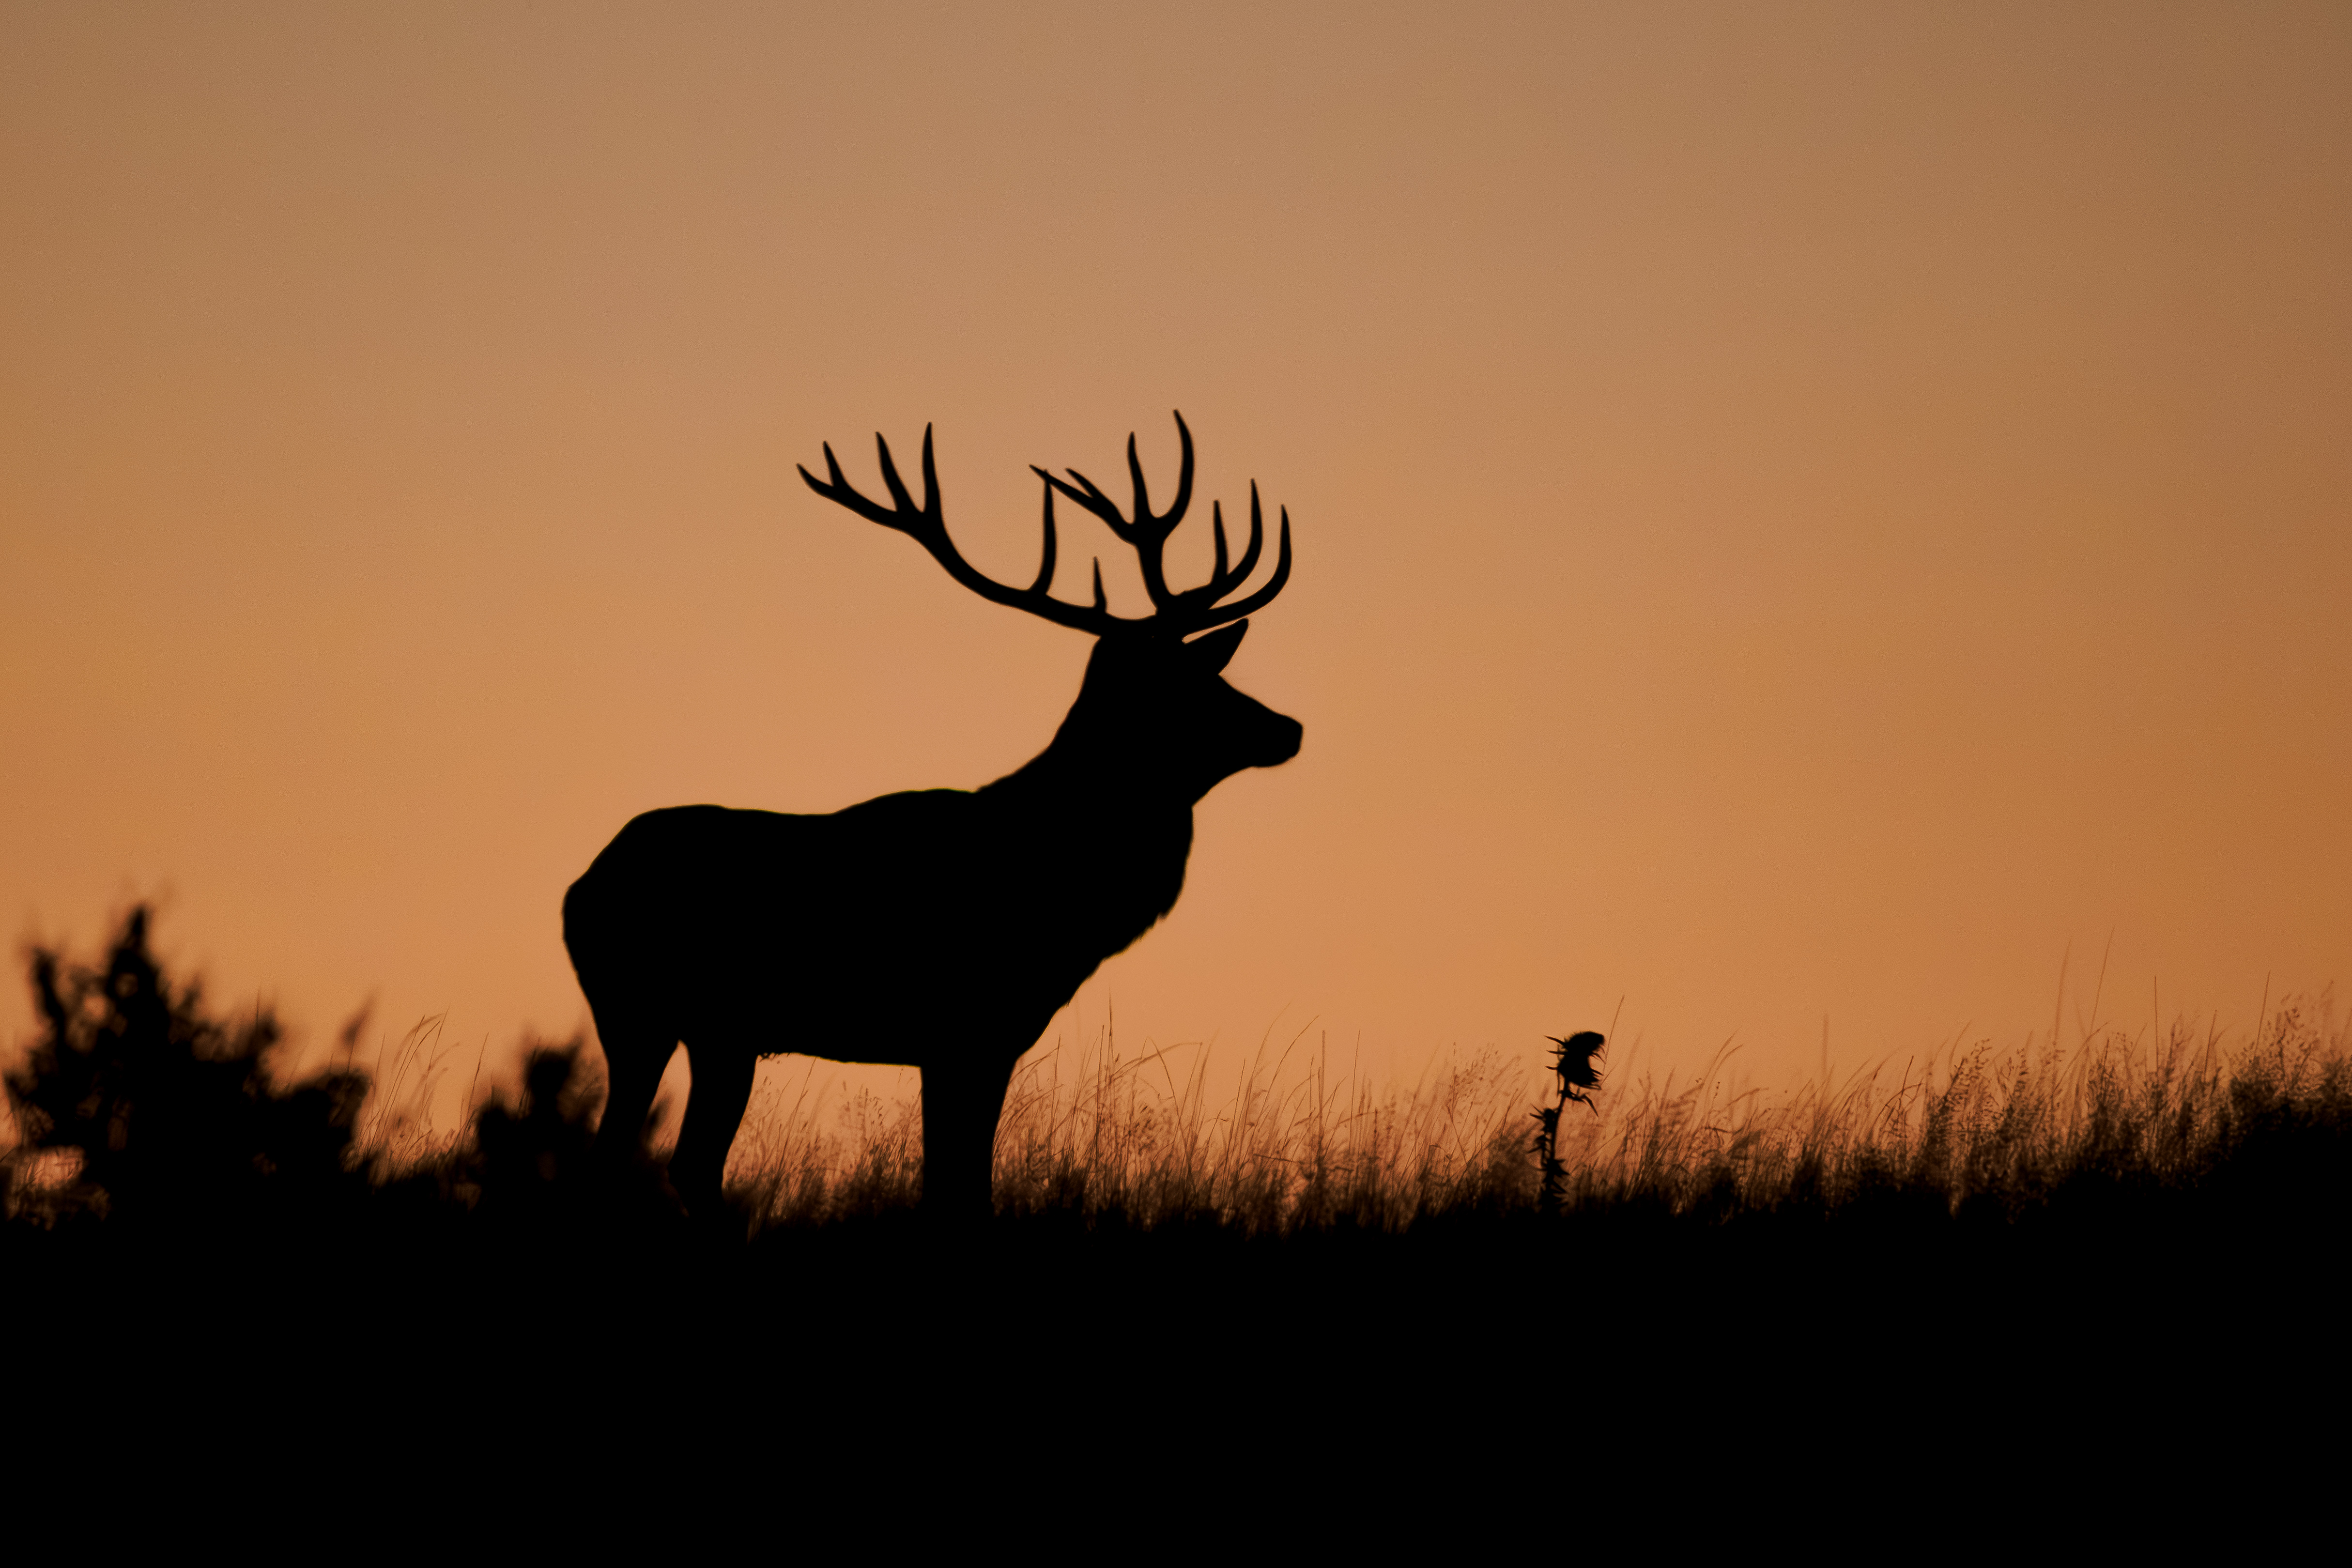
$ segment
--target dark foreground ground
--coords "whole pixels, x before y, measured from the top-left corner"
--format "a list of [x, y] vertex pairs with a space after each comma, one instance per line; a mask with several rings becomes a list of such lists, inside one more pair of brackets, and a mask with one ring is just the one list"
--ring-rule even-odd
[[1841, 1394], [1932, 1411], [2004, 1387], [2162, 1404], [2331, 1377], [2343, 1368], [2347, 1233], [2342, 1212], [2246, 1183], [2245, 1190], [2181, 1195], [2075, 1190], [2025, 1215], [1953, 1215], [1929, 1201], [1743, 1215], [1715, 1222], [1642, 1209], [1438, 1216], [1400, 1234], [1335, 1228], [1251, 1237], [1207, 1221], [1150, 1228], [1034, 1215], [942, 1234], [910, 1212], [722, 1239], [677, 1221], [350, 1212], [146, 1228], [110, 1219], [0, 1229], [0, 1329], [19, 1375], [191, 1376], [296, 1389], [315, 1376], [379, 1416], [468, 1386], [540, 1383], [621, 1398], [732, 1391], [854, 1402], [878, 1389], [969, 1389], [977, 1397], [1131, 1399], [1163, 1420], [1191, 1412], [1245, 1425], [1295, 1407], [1400, 1409], [1419, 1401], [1507, 1408], [1518, 1398], [1624, 1411], [1672, 1398], [1729, 1396], [1780, 1402]]

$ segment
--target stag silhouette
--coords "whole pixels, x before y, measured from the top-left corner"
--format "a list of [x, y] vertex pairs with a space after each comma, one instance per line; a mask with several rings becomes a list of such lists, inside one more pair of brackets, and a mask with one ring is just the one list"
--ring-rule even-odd
[[[798, 470], [815, 493], [916, 540], [968, 590], [1097, 637], [1077, 698], [1047, 749], [1016, 772], [974, 791], [939, 789], [891, 794], [824, 816], [692, 805], [653, 811], [629, 821], [566, 893], [564, 939], [603, 1043], [611, 1089], [598, 1135], [600, 1158], [635, 1155], [664, 1068], [682, 1043], [693, 1079], [668, 1178], [689, 1214], [717, 1211], [723, 1167], [748, 1100], [757, 1058], [786, 1051], [920, 1068], [926, 1210], [967, 1216], [989, 1212], [994, 1131], [1015, 1061], [1103, 961], [1130, 946], [1173, 907], [1183, 884], [1196, 802], [1225, 777], [1296, 756], [1303, 727], [1234, 689], [1222, 678], [1255, 612], [1276, 597], [1292, 568], [1286, 508], [1274, 572], [1262, 588], [1228, 605], [1259, 563], [1265, 529], [1254, 480], [1247, 546], [1230, 565], [1221, 506], [1213, 504], [1214, 563], [1209, 582], [1180, 592], [1167, 584], [1162, 549], [1191, 502], [1195, 454], [1180, 413], [1181, 471], [1172, 505], [1154, 515], [1132, 434], [1126, 450], [1135, 494], [1131, 519], [1084, 475], [1034, 469], [1045, 482], [1043, 564], [1027, 589], [997, 583], [964, 562], [946, 532], [928, 426], [920, 457], [925, 500], [917, 507], [877, 433], [887, 508], [851, 487], [827, 443], [825, 481]], [[1054, 598], [1056, 493], [1089, 510], [1136, 552], [1151, 612], [1137, 618], [1109, 613], [1097, 559], [1091, 606]]]

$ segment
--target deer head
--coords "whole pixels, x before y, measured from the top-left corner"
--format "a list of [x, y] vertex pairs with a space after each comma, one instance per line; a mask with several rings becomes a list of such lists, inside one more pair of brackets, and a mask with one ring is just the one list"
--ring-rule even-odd
[[[1131, 519], [1087, 477], [1070, 468], [1067, 480], [1032, 465], [1043, 482], [1043, 553], [1038, 577], [1027, 589], [997, 583], [962, 559], [945, 529], [929, 426], [921, 448], [924, 500], [918, 508], [896, 468], [887, 440], [876, 435], [882, 477], [894, 505], [886, 509], [849, 485], [828, 443], [824, 447], [829, 479], [797, 470], [816, 494], [917, 540], [956, 581], [982, 597], [1097, 637], [1082, 690], [1051, 751], [1165, 782], [1191, 802], [1236, 771], [1286, 762], [1299, 750], [1303, 727], [1231, 688], [1221, 677], [1247, 630], [1247, 616], [1271, 602], [1286, 584], [1292, 562], [1287, 508], [1280, 509], [1277, 561], [1266, 584], [1237, 602], [1222, 603], [1246, 583], [1262, 556], [1265, 529], [1256, 485], [1252, 481], [1249, 539], [1237, 563], [1231, 561], [1220, 502], [1213, 502], [1213, 564], [1209, 581], [1192, 589], [1171, 590], [1164, 572], [1164, 546], [1190, 507], [1195, 463], [1192, 437], [1179, 412], [1181, 466], [1175, 496], [1166, 513], [1153, 513], [1132, 433], [1127, 452], [1134, 495]], [[1094, 562], [1092, 605], [1074, 605], [1049, 593], [1057, 560], [1056, 493], [1087, 509], [1135, 552], [1152, 611], [1139, 617], [1109, 613], [1098, 558]]]

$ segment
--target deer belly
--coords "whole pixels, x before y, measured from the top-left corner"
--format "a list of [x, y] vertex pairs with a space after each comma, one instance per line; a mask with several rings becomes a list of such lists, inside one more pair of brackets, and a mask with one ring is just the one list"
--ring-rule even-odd
[[1094, 965], [1004, 965], [989, 962], [995, 954], [940, 952], [896, 934], [804, 929], [758, 944], [724, 933], [698, 952], [681, 951], [667, 969], [682, 1004], [681, 1032], [690, 1047], [697, 1037], [734, 1040], [762, 1055], [797, 1052], [841, 1061], [915, 1064], [975, 1049], [1017, 1053], [1032, 1044]]

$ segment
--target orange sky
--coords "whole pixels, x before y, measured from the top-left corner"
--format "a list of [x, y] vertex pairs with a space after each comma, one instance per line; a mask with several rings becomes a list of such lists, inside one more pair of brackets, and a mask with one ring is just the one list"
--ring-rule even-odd
[[[1131, 1039], [1249, 1041], [1307, 1023], [1405, 1072], [1448, 1041], [1523, 1051], [1613, 1013], [1655, 1066], [1694, 1066], [1735, 1034], [1767, 1079], [1841, 1062], [2048, 1027], [2069, 942], [2080, 1006], [2112, 932], [2104, 1016], [2209, 1010], [2242, 1029], [2262, 1000], [2352, 971], [2352, 11], [2339, 5], [1103, 7], [12, 5], [0, 30], [0, 910], [16, 936], [93, 944], [110, 910], [165, 893], [165, 947], [234, 999], [265, 987], [314, 1043], [370, 993], [389, 1026], [446, 1008], [455, 1035], [498, 1043], [583, 1020], [557, 930], [562, 890], [632, 813], [691, 801], [822, 812], [894, 788], [983, 784], [1042, 747], [1076, 687], [1086, 639], [963, 594], [915, 546], [811, 497], [792, 471], [829, 438], [867, 481], [874, 429], [910, 446], [936, 421], [950, 525], [982, 568], [1024, 582], [1035, 561], [1035, 461], [1115, 478], [1131, 428], [1154, 475], [1173, 476], [1172, 406], [1199, 436], [1204, 500], [1262, 484], [1296, 521], [1298, 568], [1232, 668], [1234, 682], [1306, 724], [1301, 758], [1213, 794], [1176, 913], [1083, 994]], [[1115, 600], [1140, 598], [1118, 546], [1069, 520], [1062, 591], [1103, 551]], [[877, 1030], [953, 1028], [875, 997]], [[0, 1041], [31, 1027], [16, 984], [0, 991]]]

